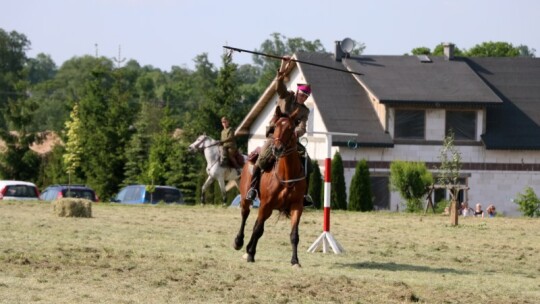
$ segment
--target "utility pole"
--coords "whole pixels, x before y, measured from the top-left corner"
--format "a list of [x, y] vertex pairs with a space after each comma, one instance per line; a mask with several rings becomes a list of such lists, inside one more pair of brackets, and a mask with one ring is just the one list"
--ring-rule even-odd
[[115, 63], [116, 61], [117, 68], [120, 68], [122, 63], [126, 60], [126, 58], [122, 58], [121, 55], [121, 45], [119, 45], [118, 50], [118, 57], [113, 57], [112, 59]]

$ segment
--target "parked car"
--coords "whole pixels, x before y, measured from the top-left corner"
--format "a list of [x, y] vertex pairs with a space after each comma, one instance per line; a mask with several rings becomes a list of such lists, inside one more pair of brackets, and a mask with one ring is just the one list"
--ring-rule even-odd
[[58, 185], [52, 185], [46, 188], [40, 195], [40, 199], [46, 201], [50, 201], [61, 198], [68, 197], [78, 198], [82, 198], [90, 200], [98, 203], [99, 199], [94, 190], [84, 185], [70, 185], [60, 184]]
[[178, 188], [170, 186], [152, 186], [155, 188], [153, 192], [147, 191], [153, 187], [149, 185], [130, 185], [122, 188], [116, 196], [111, 201], [126, 204], [142, 204], [147, 203], [156, 204], [162, 201], [166, 203], [174, 203], [183, 204], [184, 202], [182, 194]]
[[9, 180], [2, 180], [0, 183], [0, 200], [39, 200], [39, 190], [36, 185], [30, 182], [23, 181]]
[[[229, 208], [240, 208], [241, 195], [239, 193], [233, 200], [230, 205]], [[251, 204], [253, 208], [259, 208], [260, 204], [260, 201], [258, 197], [256, 197]]]

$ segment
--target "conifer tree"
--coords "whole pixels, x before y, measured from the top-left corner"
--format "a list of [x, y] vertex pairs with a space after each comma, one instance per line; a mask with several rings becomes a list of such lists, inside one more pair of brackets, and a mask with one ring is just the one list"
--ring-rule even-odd
[[148, 126], [146, 113], [148, 113], [147, 109], [149, 106], [148, 102], [143, 102], [136, 121], [133, 128], [134, 133], [132, 135], [127, 146], [126, 150], [125, 177], [122, 184], [123, 186], [131, 184], [139, 184], [144, 183], [144, 174], [147, 170], [149, 155], [149, 149], [151, 141], [151, 137], [148, 133]]
[[[167, 159], [169, 171], [166, 175], [167, 185], [173, 185], [179, 188], [183, 194], [184, 202], [191, 204], [195, 203], [200, 194], [196, 194], [198, 189], [197, 182], [201, 174], [199, 174], [198, 168], [202, 167], [198, 154], [189, 153], [187, 148], [189, 144], [185, 142], [183, 137], [173, 139], [174, 143], [169, 151]], [[204, 172], [202, 176], [207, 177]]]
[[347, 202], [345, 182], [344, 177], [344, 173], [343, 162], [340, 154], [337, 150], [332, 160], [331, 169], [331, 208], [334, 209], [347, 210]]
[[168, 161], [170, 150], [174, 143], [172, 136], [174, 128], [174, 122], [171, 117], [169, 108], [167, 105], [164, 109], [164, 113], [160, 123], [161, 130], [154, 138], [151, 144], [150, 148], [147, 172], [146, 173], [146, 184], [159, 185], [167, 185], [167, 173], [170, 172], [170, 162]]
[[[43, 186], [55, 184], [66, 184], [68, 181], [65, 168], [64, 161], [65, 146], [61, 144], [56, 144], [52, 149], [52, 151], [41, 156], [41, 164], [39, 170], [39, 174], [37, 182], [38, 185], [43, 185]], [[81, 179], [75, 179], [71, 182], [78, 183]], [[80, 169], [79, 167], [77, 174], [80, 174]]]
[[369, 211], [373, 210], [373, 206], [371, 186], [369, 169], [365, 158], [356, 164], [355, 173], [352, 178], [349, 190], [349, 199], [348, 210], [357, 211]]
[[324, 201], [322, 185], [323, 183], [321, 172], [317, 161], [313, 159], [312, 164], [313, 170], [309, 178], [310, 182], [308, 191], [309, 195], [313, 198], [314, 202], [314, 207], [318, 209], [322, 208]]
[[104, 60], [102, 64], [96, 65], [91, 78], [87, 83], [85, 91], [79, 105], [81, 124], [85, 126], [81, 131], [82, 154], [81, 158], [85, 160], [81, 165], [83, 171], [86, 176], [88, 184], [95, 189], [101, 199], [106, 201], [117, 191], [119, 186], [124, 179], [125, 149], [130, 134], [129, 127], [132, 123], [134, 112], [129, 106], [131, 87], [123, 78], [121, 69], [113, 71], [111, 63]]

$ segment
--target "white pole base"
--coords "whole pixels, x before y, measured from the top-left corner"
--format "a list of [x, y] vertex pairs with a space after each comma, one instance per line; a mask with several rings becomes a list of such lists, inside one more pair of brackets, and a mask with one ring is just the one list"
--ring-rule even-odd
[[322, 244], [322, 249], [323, 253], [327, 253], [328, 250], [329, 252], [329, 246], [333, 250], [335, 254], [340, 254], [344, 252], [345, 251], [341, 245], [335, 240], [333, 236], [330, 232], [324, 231], [317, 239], [308, 249], [307, 251], [310, 252], [315, 252], [320, 244]]

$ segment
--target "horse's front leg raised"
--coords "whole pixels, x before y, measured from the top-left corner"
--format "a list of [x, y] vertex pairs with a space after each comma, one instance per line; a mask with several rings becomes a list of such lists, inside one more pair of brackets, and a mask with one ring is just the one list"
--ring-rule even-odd
[[210, 174], [207, 179], [203, 185], [201, 189], [201, 204], [205, 204], [205, 193], [207, 188], [211, 185], [214, 180], [214, 179]]
[[242, 209], [241, 212], [242, 217], [240, 229], [234, 241], [234, 248], [235, 250], [239, 250], [243, 247], [245, 226], [247, 219], [250, 213], [250, 209], [249, 205], [245, 204], [241, 204]]
[[299, 225], [300, 219], [302, 212], [302, 210], [292, 210], [291, 213], [291, 227], [290, 240], [292, 248], [292, 254], [291, 263], [293, 266], [297, 266], [299, 267], [301, 266], [299, 262], [297, 252], [299, 241]]

